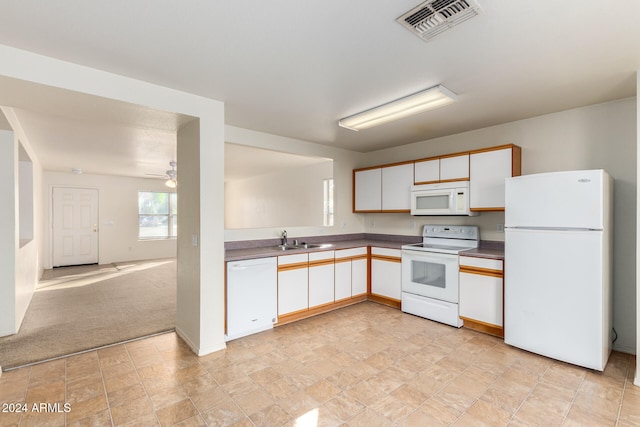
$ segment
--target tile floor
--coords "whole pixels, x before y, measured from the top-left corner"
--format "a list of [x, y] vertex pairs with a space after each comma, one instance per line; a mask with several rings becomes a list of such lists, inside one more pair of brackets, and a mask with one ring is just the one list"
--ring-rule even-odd
[[[499, 339], [464, 329], [457, 329], [421, 319], [375, 303], [366, 302], [228, 343], [228, 349], [199, 359], [172, 333], [3, 373], [0, 382], [0, 404], [27, 403], [26, 413], [0, 412], [0, 426], [112, 426], [128, 425], [151, 426], [383, 426], [497, 426], [566, 425], [623, 426], [640, 425], [640, 388], [632, 385], [636, 358], [620, 353], [613, 353], [604, 374], [572, 366], [506, 346]], [[33, 403], [61, 404], [34, 412]]]

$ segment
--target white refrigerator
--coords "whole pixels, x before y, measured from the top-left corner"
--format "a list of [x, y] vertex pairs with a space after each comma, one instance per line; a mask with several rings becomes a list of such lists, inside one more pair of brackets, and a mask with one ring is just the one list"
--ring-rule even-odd
[[505, 193], [505, 256], [504, 323], [505, 343], [558, 360], [601, 371], [605, 368], [611, 349], [612, 328], [611, 291], [612, 211], [613, 179], [603, 170], [586, 170], [544, 173], [507, 178]]

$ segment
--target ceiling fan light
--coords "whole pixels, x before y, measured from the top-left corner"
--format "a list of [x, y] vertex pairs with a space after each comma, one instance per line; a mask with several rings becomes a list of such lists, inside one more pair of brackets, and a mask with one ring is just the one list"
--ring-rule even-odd
[[339, 126], [355, 131], [375, 126], [419, 113], [425, 111], [437, 108], [452, 103], [457, 99], [457, 95], [441, 85], [439, 85], [420, 92], [401, 98], [354, 115], [344, 118], [339, 121]]
[[166, 171], [166, 175], [170, 178], [165, 181], [165, 186], [166, 186], [173, 189], [177, 187], [177, 172], [176, 170], [177, 162], [173, 160], [169, 162], [171, 169]]

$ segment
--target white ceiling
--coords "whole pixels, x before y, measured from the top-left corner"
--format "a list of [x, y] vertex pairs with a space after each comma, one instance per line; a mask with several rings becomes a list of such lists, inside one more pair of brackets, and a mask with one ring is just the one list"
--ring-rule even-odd
[[[395, 22], [395, 18], [421, 2], [413, 0], [355, 0], [259, 1], [255, 0], [179, 2], [173, 0], [101, 2], [23, 0], [3, 3], [0, 19], [0, 43], [215, 99], [225, 102], [226, 124], [363, 152], [409, 143], [539, 115], [636, 95], [635, 74], [640, 68], [640, 2], [632, 0], [589, 1], [567, 0], [508, 1], [477, 0], [483, 13], [425, 43]], [[78, 150], [82, 140], [88, 150], [98, 150], [109, 141], [112, 149], [121, 139], [141, 146], [114, 149], [113, 157], [127, 156], [131, 163], [144, 163], [155, 150], [162, 151], [162, 134], [170, 133], [185, 119], [167, 113], [155, 126], [141, 119], [137, 108], [122, 108], [119, 120], [130, 128], [120, 131], [103, 129], [99, 118], [76, 106], [74, 97], [62, 97], [52, 109], [23, 102], [20, 107], [28, 125], [44, 139], [59, 134], [59, 140], [46, 142], [55, 145], [72, 140]], [[338, 119], [439, 83], [458, 94], [458, 102], [444, 108], [357, 133], [337, 127]], [[0, 103], [7, 105], [4, 94], [0, 91]], [[73, 137], [72, 128], [77, 128], [78, 137]]]

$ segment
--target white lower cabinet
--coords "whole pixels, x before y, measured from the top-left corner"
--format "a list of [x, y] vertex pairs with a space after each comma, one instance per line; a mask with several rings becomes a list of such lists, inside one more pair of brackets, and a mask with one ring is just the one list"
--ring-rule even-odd
[[352, 296], [358, 296], [367, 294], [368, 270], [368, 263], [366, 251], [366, 248], [361, 248], [365, 251], [364, 258], [362, 257], [352, 260], [351, 265], [351, 292]]
[[396, 249], [382, 248], [371, 247], [371, 293], [380, 296], [400, 301], [401, 297], [401, 251]]
[[309, 308], [320, 306], [334, 302], [334, 251], [325, 251], [323, 252], [315, 252], [309, 254]]
[[350, 258], [340, 259], [336, 258], [335, 263], [335, 301], [338, 301], [351, 298], [352, 294], [352, 262]]
[[309, 298], [308, 285], [309, 281], [308, 254], [287, 255], [278, 257], [278, 315], [280, 316], [308, 309], [309, 305]]
[[358, 248], [353, 248], [335, 251], [335, 301], [339, 301], [351, 298], [353, 296], [359, 296], [367, 293], [367, 247], [362, 247]]
[[503, 327], [503, 260], [460, 256], [459, 293], [459, 311], [460, 317], [467, 321], [475, 322], [496, 329], [492, 332], [499, 332]]

